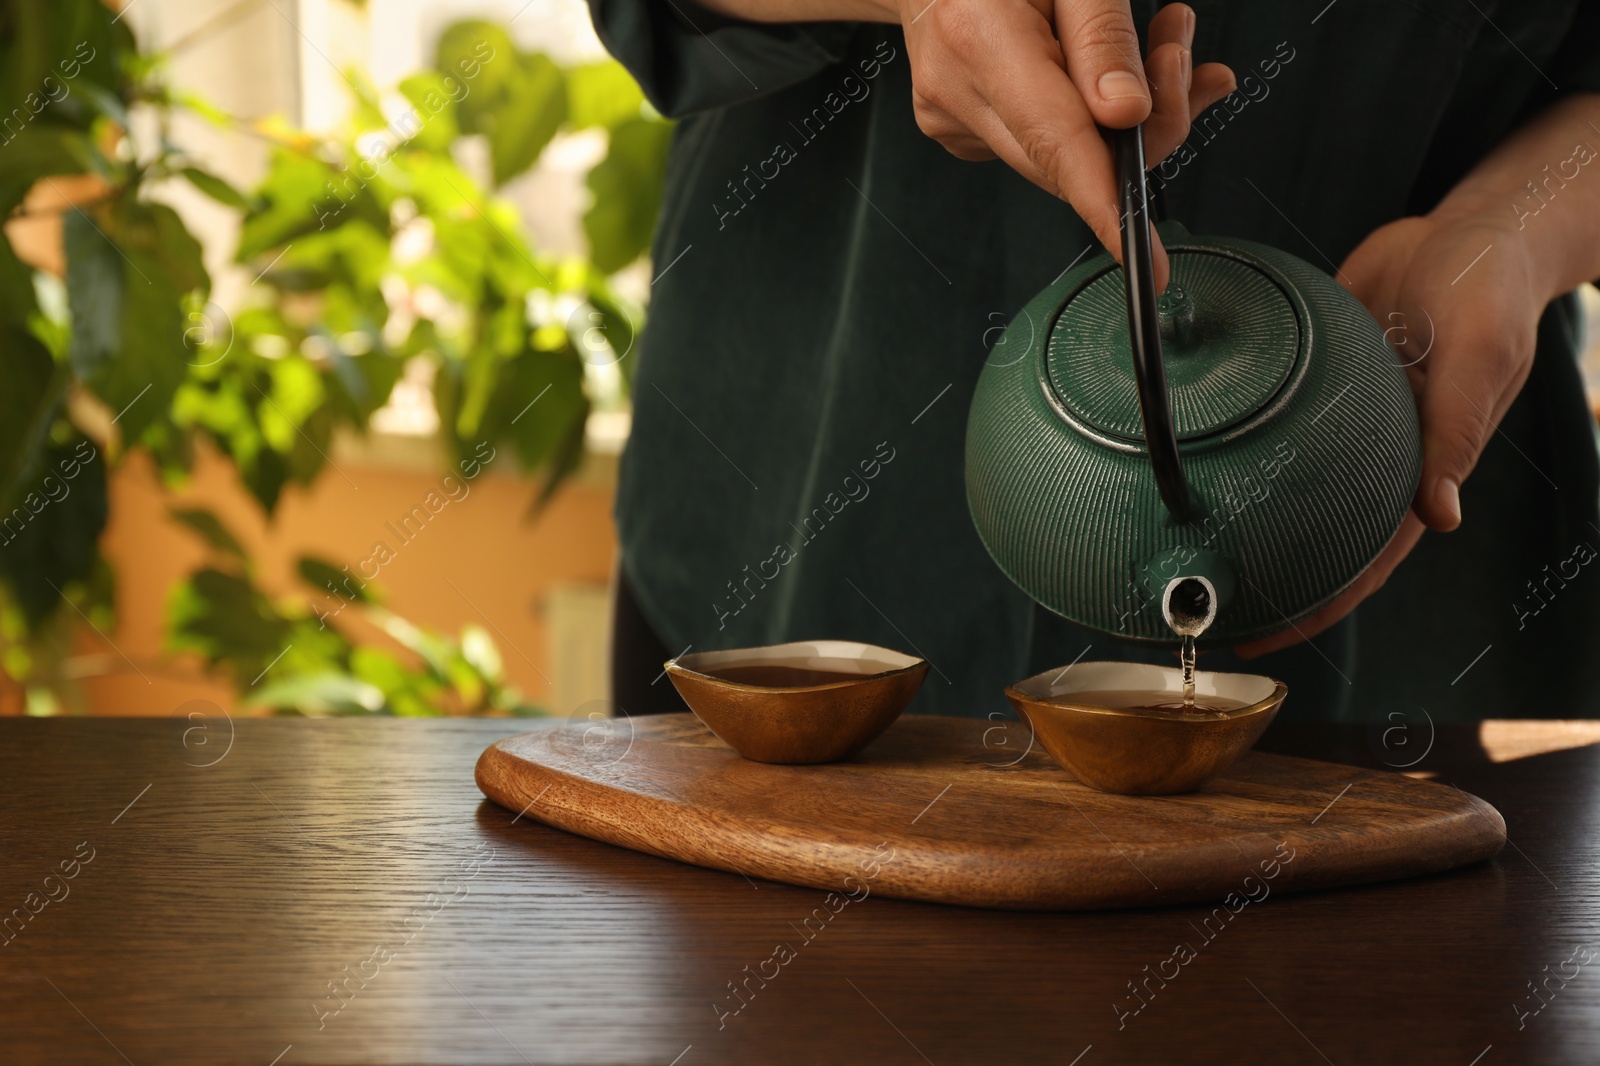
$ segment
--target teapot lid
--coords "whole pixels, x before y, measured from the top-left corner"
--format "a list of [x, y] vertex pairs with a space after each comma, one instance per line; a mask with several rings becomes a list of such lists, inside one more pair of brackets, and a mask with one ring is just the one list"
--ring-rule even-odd
[[[1195, 242], [1178, 223], [1164, 222], [1157, 227], [1168, 249], [1173, 282], [1157, 302], [1173, 426], [1179, 441], [1198, 440], [1237, 425], [1266, 407], [1288, 384], [1303, 353], [1306, 334], [1294, 302], [1273, 272], [1238, 249]], [[1050, 389], [1064, 411], [1087, 428], [1122, 442], [1144, 442], [1122, 271], [1109, 262], [1067, 297], [1048, 335], [1044, 372]]]

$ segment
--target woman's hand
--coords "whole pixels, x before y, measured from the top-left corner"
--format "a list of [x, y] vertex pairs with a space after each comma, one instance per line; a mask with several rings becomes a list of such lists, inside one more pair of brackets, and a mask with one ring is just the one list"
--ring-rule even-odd
[[1411, 381], [1423, 427], [1423, 469], [1411, 513], [1379, 558], [1341, 598], [1293, 630], [1238, 649], [1246, 657], [1265, 653], [1313, 636], [1337, 622], [1382, 585], [1419, 540], [1424, 528], [1453, 531], [1462, 521], [1458, 492], [1499, 422], [1525, 382], [1533, 360], [1537, 322], [1551, 296], [1539, 286], [1527, 243], [1513, 224], [1512, 212], [1458, 212], [1447, 207], [1429, 216], [1403, 218], [1376, 230], [1349, 255], [1338, 276], [1378, 320]]
[[1378, 229], [1351, 253], [1342, 268], [1342, 280], [1384, 326], [1413, 384], [1423, 427], [1423, 470], [1413, 510], [1429, 528], [1453, 531], [1461, 522], [1459, 490], [1495, 429], [1526, 380], [1533, 361], [1537, 322], [1552, 294], [1538, 289], [1528, 247], [1512, 223], [1512, 213], [1503, 209], [1491, 214], [1442, 214], [1402, 219]]
[[[1167, 5], [1150, 21], [1148, 53], [1141, 65], [1138, 38], [1125, 0], [887, 0], [897, 5], [911, 63], [914, 111], [919, 128], [962, 160], [1001, 159], [1045, 190], [1069, 202], [1116, 258], [1121, 259], [1118, 194], [1113, 157], [1099, 127], [1126, 128], [1145, 122], [1147, 165], [1154, 166], [1185, 141], [1192, 117], [1235, 89], [1232, 70], [1216, 62], [1193, 67], [1194, 11], [1181, 2]], [[1158, 291], [1166, 287], [1168, 272], [1166, 254], [1153, 234]]]
[[[911, 64], [914, 114], [920, 128], [962, 160], [1001, 159], [1049, 193], [1069, 202], [1114, 257], [1121, 261], [1119, 198], [1113, 156], [1099, 128], [1128, 128], [1144, 122], [1147, 166], [1155, 166], [1186, 140], [1191, 118], [1235, 90], [1233, 71], [1221, 63], [1192, 64], [1195, 12], [1183, 3], [1168, 4], [1150, 21], [1148, 52], [1142, 61], [1128, 0], [699, 0], [702, 5], [723, 14], [760, 21], [855, 20], [901, 23]], [[1168, 284], [1168, 262], [1158, 236], [1151, 233], [1158, 291]]]
[[1583, 173], [1600, 159], [1600, 93], [1575, 93], [1564, 97], [1512, 134], [1476, 166], [1428, 216], [1399, 219], [1374, 231], [1348, 256], [1338, 277], [1373, 313], [1405, 366], [1418, 401], [1423, 437], [1423, 469], [1411, 513], [1380, 557], [1339, 600], [1288, 632], [1237, 649], [1246, 656], [1262, 654], [1312, 636], [1338, 621], [1380, 586], [1428, 528], [1445, 533], [1462, 523], [1459, 489], [1529, 374], [1534, 354], [1538, 321], [1549, 301], [1600, 275], [1600, 180]]

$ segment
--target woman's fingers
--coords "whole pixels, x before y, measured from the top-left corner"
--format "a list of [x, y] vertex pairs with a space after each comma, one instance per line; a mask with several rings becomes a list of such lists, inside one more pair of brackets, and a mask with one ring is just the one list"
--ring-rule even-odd
[[1189, 109], [1191, 119], [1212, 106], [1237, 89], [1237, 81], [1232, 69], [1222, 63], [1210, 62], [1193, 69], [1190, 88]]
[[1152, 111], [1144, 126], [1147, 165], [1152, 167], [1164, 159], [1187, 138], [1190, 126], [1189, 100], [1191, 72], [1191, 52], [1183, 42], [1169, 42], [1153, 48], [1147, 59], [1147, 69], [1154, 87]]
[[[971, 0], [946, 0], [928, 7], [905, 28], [913, 62], [915, 114], [920, 128], [961, 159], [999, 158], [1047, 191], [1069, 202], [1117, 260], [1121, 260], [1120, 205], [1113, 156], [1101, 130], [1146, 123], [1146, 165], [1154, 166], [1184, 141], [1194, 107], [1207, 107], [1234, 89], [1233, 74], [1219, 63], [1192, 68], [1194, 13], [1186, 4], [1168, 4], [1150, 22], [1150, 55], [1142, 63], [1127, 0], [1055, 0], [1053, 25], [1046, 13], [1050, 0], [978, 5]], [[1152, 247], [1157, 286], [1166, 288], [1169, 262], [1158, 236]]]
[[1194, 13], [1186, 4], [1170, 4], [1160, 10], [1150, 23], [1145, 68], [1152, 92], [1152, 109], [1144, 124], [1145, 145], [1147, 165], [1153, 167], [1177, 147], [1187, 135], [1190, 117], [1188, 97], [1192, 63], [1190, 59], [1194, 25]]
[[1192, 49], [1180, 43], [1168, 43], [1152, 50], [1146, 64], [1154, 87], [1154, 105], [1151, 116], [1145, 123], [1147, 165], [1153, 168], [1187, 140], [1194, 118], [1234, 91], [1237, 83], [1231, 69], [1221, 63], [1208, 63], [1194, 69], [1192, 65]]
[[[1165, 43], [1177, 43], [1187, 48], [1192, 46], [1195, 24], [1195, 16], [1192, 8], [1183, 3], [1170, 3], [1160, 9], [1148, 25], [1146, 52], [1152, 52]], [[1150, 81], [1159, 83], [1147, 74]]]
[[1423, 427], [1423, 473], [1416, 500], [1416, 511], [1431, 528], [1444, 532], [1457, 528], [1462, 520], [1458, 490], [1475, 466], [1499, 420], [1523, 384], [1532, 363], [1517, 348], [1517, 342], [1487, 327], [1481, 335], [1472, 338], [1456, 337], [1445, 341], [1447, 355], [1428, 369], [1419, 408]]
[[[1048, 62], [1020, 63], [980, 88], [992, 112], [992, 121], [980, 116], [977, 131], [1001, 157], [1045, 188], [1069, 202], [1115, 259], [1122, 261], [1120, 202], [1112, 153], [1096, 121], [1062, 69]], [[1168, 259], [1157, 235], [1151, 234], [1157, 290], [1165, 289], [1168, 277]], [[992, 128], [996, 124], [1004, 129], [1004, 136]]]
[[[1047, 85], [1070, 86], [1065, 73], [1053, 66], [1037, 69], [1038, 88], [1029, 88], [1029, 78], [1023, 77], [998, 87], [989, 98], [995, 118], [1007, 136], [986, 136], [986, 140], [1007, 161], [1070, 204], [1116, 261], [1122, 263], [1122, 203], [1118, 194], [1115, 161], [1109, 145], [1083, 103], [1074, 93], [1067, 104], [1046, 115], [1034, 108], [1040, 90]], [[1157, 292], [1165, 290], [1170, 270], [1161, 238], [1152, 228], [1149, 242]], [[1022, 156], [1022, 166], [1007, 157], [1002, 142], [1014, 143]]]

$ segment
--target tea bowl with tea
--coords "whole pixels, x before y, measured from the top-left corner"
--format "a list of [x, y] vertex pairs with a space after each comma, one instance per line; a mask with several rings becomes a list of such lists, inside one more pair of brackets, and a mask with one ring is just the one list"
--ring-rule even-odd
[[[1284, 683], [1262, 675], [1200, 671], [1142, 663], [1084, 662], [1034, 675], [1007, 688], [1006, 697], [1032, 728], [1040, 744], [1063, 767], [1084, 784], [1100, 791], [1132, 795], [1169, 795], [1195, 791], [1228, 768], [1254, 744], [1274, 718], [1288, 692]], [[1186, 672], [1192, 680], [1192, 698], [1186, 691]]]
[[741, 755], [757, 763], [810, 764], [840, 760], [855, 754], [882, 734], [917, 693], [930, 666], [924, 660], [889, 649], [853, 641], [822, 640], [682, 655], [664, 664], [671, 683], [706, 727]]

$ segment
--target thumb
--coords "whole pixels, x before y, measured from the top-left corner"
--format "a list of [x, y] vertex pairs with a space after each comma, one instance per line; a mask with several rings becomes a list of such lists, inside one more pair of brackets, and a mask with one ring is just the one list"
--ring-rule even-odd
[[1056, 26], [1066, 61], [1068, 74], [1098, 125], [1114, 128], [1127, 128], [1147, 120], [1152, 110], [1151, 96], [1140, 57], [1140, 43], [1127, 0], [1058, 0]]

